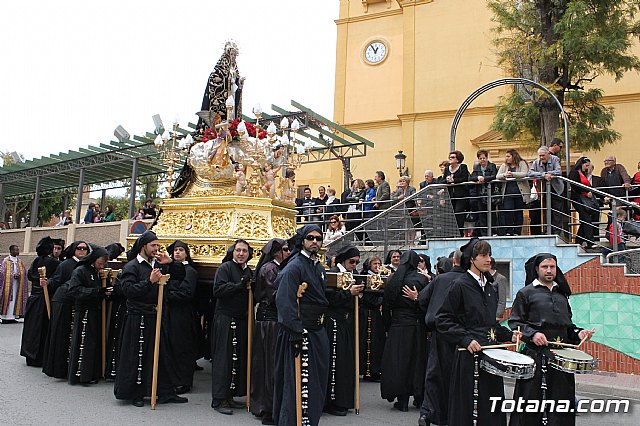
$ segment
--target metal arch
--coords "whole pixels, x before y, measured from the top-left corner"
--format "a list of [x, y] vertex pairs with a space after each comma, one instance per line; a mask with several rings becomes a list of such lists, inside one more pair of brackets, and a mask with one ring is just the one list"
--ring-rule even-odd
[[552, 98], [560, 109], [564, 125], [564, 136], [566, 160], [566, 172], [568, 177], [569, 171], [569, 158], [570, 153], [567, 116], [562, 105], [555, 95], [544, 86], [534, 81], [522, 78], [506, 78], [493, 81], [484, 85], [477, 89], [464, 101], [455, 114], [451, 127], [450, 140], [450, 151], [455, 150], [455, 142], [457, 127], [463, 114], [472, 102], [478, 97], [485, 92], [496, 87], [509, 84], [517, 85], [518, 84], [524, 84], [533, 86], [542, 90]]

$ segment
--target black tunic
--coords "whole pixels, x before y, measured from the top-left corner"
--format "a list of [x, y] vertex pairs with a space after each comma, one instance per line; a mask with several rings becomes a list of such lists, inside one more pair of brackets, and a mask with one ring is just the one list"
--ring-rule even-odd
[[[49, 323], [43, 289], [39, 282], [40, 278], [38, 268], [42, 266], [46, 267], [46, 277], [51, 278], [59, 264], [58, 260], [50, 256], [39, 256], [33, 262], [28, 271], [28, 279], [32, 282], [31, 293], [26, 303], [20, 355], [25, 357], [27, 365], [39, 367], [43, 366], [43, 356], [45, 344]], [[54, 294], [51, 289], [47, 289], [51, 298]]]
[[455, 343], [450, 342], [442, 337], [436, 328], [436, 315], [443, 303], [452, 283], [466, 272], [460, 266], [456, 266], [449, 272], [439, 275], [420, 292], [419, 298], [422, 308], [426, 310], [425, 321], [427, 329], [431, 334], [424, 386], [425, 392], [423, 402], [420, 409], [421, 415], [425, 415], [430, 423], [440, 425], [446, 425], [448, 421], [448, 400], [452, 363], [453, 359], [452, 354], [456, 347]]
[[277, 311], [275, 303], [275, 296], [276, 292], [275, 281], [280, 269], [279, 265], [273, 260], [263, 265], [257, 275], [255, 284], [253, 289], [255, 301], [258, 303], [253, 331], [251, 366], [251, 376], [250, 405], [251, 411], [254, 415], [271, 417], [273, 408], [273, 398], [275, 355], [276, 343], [278, 330], [277, 317]]
[[[497, 342], [510, 341], [512, 332], [497, 322], [495, 316], [498, 300], [498, 296], [489, 283], [482, 289], [474, 277], [467, 272], [453, 282], [442, 306], [436, 316], [436, 325], [439, 336], [460, 347], [466, 348], [474, 339], [481, 345], [495, 344]], [[473, 419], [474, 367], [474, 356], [470, 352], [454, 350], [450, 355], [453, 359], [449, 400], [448, 425], [453, 426], [466, 426], [472, 424]], [[478, 425], [497, 426], [506, 425], [506, 415], [497, 410], [491, 413], [490, 397], [504, 398], [503, 379], [479, 369], [478, 390]], [[489, 340], [492, 328], [496, 337], [496, 341]]]
[[[303, 368], [308, 375], [308, 382], [304, 383], [303, 392], [307, 390], [307, 410], [303, 409], [303, 416], [308, 416], [310, 426], [318, 425], [324, 404], [327, 385], [329, 358], [328, 338], [322, 324], [328, 303], [325, 293], [325, 277], [324, 270], [320, 262], [313, 260], [301, 253], [291, 258], [276, 278], [276, 302], [279, 328], [276, 346], [276, 356], [274, 378], [274, 393], [273, 416], [276, 425], [293, 426], [297, 424], [295, 399], [296, 391], [294, 354], [291, 342], [305, 338], [308, 355], [308, 366]], [[302, 282], [307, 282], [307, 288], [300, 301], [300, 315], [298, 314], [297, 291]], [[303, 335], [303, 329], [308, 332]]]
[[[578, 333], [581, 329], [575, 326], [572, 321], [572, 314], [568, 298], [554, 287], [551, 291], [543, 285], [527, 285], [517, 293], [509, 320], [509, 326], [513, 329], [520, 327], [526, 347], [523, 353], [534, 358], [536, 365], [535, 376], [527, 380], [516, 380], [513, 399], [523, 398], [527, 400], [542, 400], [542, 377], [541, 368], [544, 355], [546, 363], [552, 357], [548, 347], [538, 347], [531, 340], [535, 332], [543, 332], [549, 341], [555, 340], [559, 337], [563, 342], [572, 343], [579, 343]], [[545, 400], [566, 400], [570, 401], [571, 412], [574, 408], [575, 386], [575, 379], [573, 374], [563, 372], [547, 366], [547, 371], [545, 378], [547, 387]], [[541, 425], [542, 413], [515, 413], [511, 414], [509, 425]], [[557, 425], [568, 426], [575, 424], [575, 413], [547, 413], [548, 425], [553, 426]]]
[[165, 289], [165, 305], [163, 309], [163, 321], [161, 329], [166, 355], [167, 366], [170, 382], [175, 386], [192, 386], [194, 369], [197, 353], [198, 336], [196, 315], [193, 302], [195, 296], [198, 274], [194, 267], [185, 262], [184, 267], [185, 274], [181, 276], [170, 270], [172, 277]]
[[[136, 258], [126, 264], [122, 272], [120, 283], [123, 294], [126, 298], [127, 312], [122, 325], [116, 379], [114, 385], [114, 394], [116, 399], [131, 400], [151, 395], [151, 388], [157, 311], [158, 285], [151, 283], [149, 278], [153, 268], [146, 260], [141, 262]], [[173, 388], [166, 370], [165, 350], [161, 339], [160, 346], [160, 357], [158, 371], [158, 385], [157, 394], [159, 399], [173, 393]], [[166, 266], [162, 265], [162, 269], [167, 270]], [[154, 262], [155, 267], [161, 266]]]
[[122, 273], [121, 271], [112, 283], [113, 289], [112, 293], [109, 299], [110, 304], [107, 311], [108, 319], [107, 342], [106, 357], [105, 380], [110, 381], [115, 380], [118, 366], [118, 356], [120, 349], [120, 338], [122, 326], [123, 325], [127, 310], [126, 298], [123, 293], [120, 283]]
[[[354, 297], [349, 291], [336, 288], [326, 288], [326, 295], [329, 305], [325, 327], [329, 339], [330, 355], [330, 366], [329, 370], [325, 406], [341, 409], [347, 409], [354, 408], [355, 382], [355, 355], [354, 310], [355, 306]], [[339, 267], [332, 267], [330, 272], [340, 272]]]
[[90, 265], [81, 265], [74, 269], [70, 280], [68, 293], [74, 300], [75, 314], [69, 361], [69, 369], [68, 380], [70, 384], [85, 383], [98, 380], [101, 375], [101, 302], [100, 290], [101, 282], [98, 270]]
[[382, 304], [383, 298], [381, 292], [372, 292], [366, 291], [361, 299], [360, 307], [359, 330], [360, 349], [359, 358], [360, 373], [365, 380], [379, 380], [381, 371], [381, 362], [385, 344], [386, 336], [382, 314]]
[[223, 263], [216, 272], [213, 289], [213, 295], [216, 299], [216, 305], [212, 327], [212, 365], [216, 367], [212, 369], [212, 399], [215, 404], [233, 397], [246, 395], [247, 343], [248, 335], [247, 331], [248, 293], [247, 285], [253, 273], [249, 267], [242, 268], [239, 264], [232, 260]]
[[73, 298], [68, 295], [68, 282], [77, 263], [76, 258], [70, 258], [60, 263], [54, 274], [48, 282], [49, 289], [56, 289], [51, 300], [51, 315], [48, 332], [45, 344], [43, 364], [43, 372], [48, 376], [62, 379], [67, 378], [68, 370], [68, 360], [70, 352], [71, 335], [73, 316]]
[[427, 278], [416, 270], [410, 270], [406, 274], [402, 283], [393, 285], [390, 280], [385, 288], [383, 302], [383, 315], [386, 327], [388, 331], [382, 360], [381, 397], [391, 402], [397, 398], [401, 401], [408, 401], [409, 396], [414, 396], [414, 405], [418, 406], [422, 403], [423, 393], [424, 375], [426, 364], [426, 331], [424, 326], [423, 315], [418, 302], [403, 296], [402, 289], [403, 284], [421, 291], [427, 283]]

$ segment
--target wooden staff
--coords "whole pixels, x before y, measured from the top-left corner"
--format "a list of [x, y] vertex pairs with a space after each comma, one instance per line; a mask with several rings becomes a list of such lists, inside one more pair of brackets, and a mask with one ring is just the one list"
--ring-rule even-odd
[[359, 416], [360, 410], [360, 392], [359, 357], [360, 346], [359, 343], [359, 298], [357, 294], [355, 297], [355, 314], [354, 318], [355, 326], [355, 414]]
[[[113, 302], [109, 301], [108, 305], [106, 326], [107, 330], [110, 330], [111, 316], [112, 314]], [[111, 278], [111, 283], [114, 284], [115, 282], [116, 277], [117, 277], [121, 270], [114, 270], [112, 269], [110, 274]]]
[[[302, 383], [301, 360], [301, 351], [294, 359], [295, 368], [296, 404], [296, 417], [298, 426], [302, 426]], [[298, 288], [297, 293], [298, 317], [300, 317], [300, 300], [306, 289], [308, 284], [306, 282], [302, 282]]]
[[[482, 350], [487, 349], [492, 349], [503, 348], [512, 347], [516, 345], [515, 343], [510, 343], [506, 344], [499, 344], [493, 345], [481, 346], [481, 348]], [[467, 351], [467, 348], [458, 348], [458, 351]]]
[[253, 320], [254, 309], [253, 308], [253, 296], [251, 286], [251, 281], [247, 282], [248, 296], [248, 317], [247, 334], [248, 332], [247, 351], [246, 388], [247, 389], [246, 406], [248, 413], [250, 410], [250, 401], [251, 379], [251, 360], [252, 342]]
[[[104, 377], [106, 366], [106, 303], [106, 299], [103, 299], [101, 309], [101, 368], [101, 377], [105, 378]], [[107, 284], [107, 280], [111, 271], [110, 267], [99, 270], [102, 288], [106, 288]]]
[[[45, 285], [43, 289], [48, 319], [50, 319], [51, 312], [50, 299], [47, 286]], [[38, 268], [38, 270], [40, 278], [45, 278], [46, 280], [46, 267], [43, 266]]]
[[158, 283], [159, 286], [158, 291], [158, 298], [156, 312], [157, 310], [156, 319], [156, 324], [154, 348], [154, 354], [152, 376], [151, 403], [151, 409], [155, 411], [157, 396], [157, 389], [159, 358], [160, 337], [163, 302], [163, 295], [164, 287], [171, 276], [167, 273], [166, 275], [162, 275]]

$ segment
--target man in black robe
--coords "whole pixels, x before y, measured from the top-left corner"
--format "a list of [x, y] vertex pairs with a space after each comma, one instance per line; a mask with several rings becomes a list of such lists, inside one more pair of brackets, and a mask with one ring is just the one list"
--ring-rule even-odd
[[[330, 414], [338, 416], [345, 416], [350, 408], [354, 408], [355, 374], [355, 352], [354, 319], [355, 297], [361, 297], [364, 285], [353, 285], [347, 290], [336, 288], [327, 288], [326, 293], [329, 304], [325, 326], [329, 338], [330, 354], [330, 366], [328, 374], [328, 383], [327, 394], [324, 411]], [[336, 266], [331, 268], [330, 272], [355, 273], [360, 257], [359, 249], [351, 245], [346, 245], [338, 251], [335, 258]]]
[[425, 322], [427, 330], [431, 332], [431, 338], [424, 382], [425, 395], [420, 410], [419, 426], [428, 426], [429, 424], [446, 425], [448, 421], [448, 400], [451, 370], [452, 354], [456, 347], [454, 343], [444, 339], [436, 329], [436, 314], [441, 307], [452, 283], [465, 274], [465, 270], [460, 266], [462, 255], [461, 250], [456, 250], [452, 258], [453, 268], [448, 272], [440, 274], [419, 293], [419, 301], [422, 309], [426, 311]]
[[[306, 225], [298, 230], [295, 236], [289, 240], [289, 246], [295, 249], [276, 278], [276, 303], [279, 329], [276, 346], [273, 417], [276, 425], [285, 426], [297, 426], [296, 409], [296, 396], [295, 357], [301, 357], [303, 383], [302, 384], [302, 411], [303, 423], [312, 426], [318, 425], [324, 404], [328, 378], [329, 348], [327, 335], [324, 329], [324, 321], [328, 303], [325, 293], [325, 271], [317, 256], [323, 240], [321, 229], [316, 225]], [[302, 283], [308, 284], [302, 296], [298, 301], [298, 289]]]
[[[20, 355], [25, 357], [28, 366], [43, 367], [43, 356], [49, 321], [44, 295], [44, 291], [48, 291], [50, 299], [54, 293], [47, 286], [47, 279], [52, 277], [60, 262], [51, 256], [53, 249], [53, 240], [49, 237], [43, 237], [36, 246], [37, 258], [33, 261], [28, 271], [28, 278], [32, 283], [30, 296], [27, 301], [25, 310]], [[40, 278], [38, 267], [46, 267], [46, 278]]]
[[[381, 362], [384, 349], [386, 337], [386, 333], [381, 311], [383, 298], [383, 291], [376, 291], [366, 290], [361, 300], [359, 324], [360, 328], [360, 373], [363, 377], [364, 381], [380, 382]], [[377, 256], [372, 256], [364, 262], [361, 275], [372, 275], [379, 274], [382, 267], [382, 260]]]
[[247, 344], [247, 337], [248, 293], [252, 276], [252, 272], [246, 263], [252, 258], [253, 250], [245, 240], [237, 240], [229, 249], [215, 275], [213, 289], [213, 295], [216, 299], [216, 306], [212, 326], [211, 342], [212, 346], [212, 408], [222, 414], [228, 415], [233, 414], [233, 408], [242, 408], [246, 405], [234, 401], [233, 396], [246, 396]]
[[63, 239], [53, 239], [53, 246], [52, 257], [60, 261], [64, 260], [63, 255], [64, 248], [65, 244], [65, 240]]
[[[120, 279], [121, 290], [126, 299], [127, 312], [122, 325], [118, 366], [114, 389], [116, 399], [131, 401], [135, 407], [144, 407], [144, 397], [151, 395], [153, 359], [157, 314], [158, 284], [164, 271], [168, 271], [171, 259], [167, 253], [158, 253], [159, 243], [155, 234], [151, 231], [146, 231], [136, 241], [127, 255], [128, 262], [123, 269]], [[157, 391], [158, 403], [184, 403], [188, 400], [175, 394], [166, 369], [165, 352], [161, 340]], [[179, 264], [174, 266], [179, 268], [183, 266]]]
[[409, 399], [412, 395], [416, 407], [421, 405], [423, 397], [423, 388], [426, 357], [426, 333], [423, 321], [424, 312], [420, 308], [418, 301], [418, 295], [427, 283], [427, 277], [418, 271], [418, 265], [421, 259], [416, 252], [410, 250], [404, 252], [401, 256], [397, 271], [390, 277], [384, 288], [383, 305], [383, 315], [387, 336], [381, 366], [382, 370], [380, 391], [382, 397], [390, 402], [397, 400], [394, 404], [394, 408], [403, 412], [407, 412]]
[[280, 266], [289, 254], [287, 243], [281, 239], [276, 238], [269, 241], [262, 249], [262, 255], [256, 267], [255, 274], [255, 281], [253, 286], [254, 300], [257, 304], [257, 308], [253, 332], [251, 367], [250, 411], [256, 416], [262, 418], [262, 424], [274, 424], [272, 413], [273, 407], [274, 368], [275, 364], [275, 349], [278, 331], [277, 316], [277, 310], [275, 302], [276, 292], [275, 281], [280, 270]]
[[[448, 412], [448, 426], [466, 426], [472, 424], [475, 419], [478, 425], [495, 426], [506, 425], [506, 415], [500, 411], [491, 412], [491, 397], [504, 398], [504, 389], [502, 377], [490, 374], [478, 367], [480, 354], [483, 345], [495, 344], [496, 342], [516, 340], [516, 334], [497, 322], [495, 316], [498, 300], [498, 296], [489, 283], [490, 276], [491, 247], [488, 242], [474, 238], [462, 248], [462, 267], [468, 271], [453, 282], [441, 308], [436, 315], [436, 324], [437, 330], [443, 338], [467, 351], [454, 350], [449, 356], [453, 357]], [[479, 376], [474, 383], [474, 368], [479, 370]], [[477, 410], [473, 408], [477, 402]]]
[[170, 270], [172, 277], [165, 290], [165, 306], [163, 310], [163, 321], [161, 329], [164, 341], [168, 364], [167, 369], [170, 375], [170, 381], [174, 385], [176, 394], [187, 393], [192, 388], [194, 369], [197, 355], [198, 333], [196, 315], [193, 300], [195, 296], [198, 277], [198, 273], [193, 265], [188, 245], [180, 240], [176, 241], [167, 247], [167, 251], [175, 261], [182, 264], [185, 273], [179, 275]]
[[[548, 361], [554, 357], [549, 348], [549, 343], [558, 340], [567, 343], [577, 343], [584, 338], [590, 338], [594, 332], [579, 328], [573, 324], [569, 298], [571, 290], [567, 281], [562, 272], [557, 266], [557, 259], [553, 254], [541, 253], [529, 259], [525, 264], [526, 274], [525, 286], [517, 293], [509, 320], [509, 326], [513, 329], [520, 327], [526, 346], [523, 353], [533, 358], [537, 364], [533, 379], [517, 380], [513, 398], [516, 401], [521, 398], [527, 401], [538, 400], [568, 400], [570, 405], [569, 412], [563, 413], [552, 412], [512, 413], [509, 424], [513, 426], [543, 424], [543, 417], [548, 420], [548, 425], [555, 426], [559, 425], [568, 426], [575, 425], [575, 383], [574, 374], [564, 372], [550, 367]], [[546, 374], [541, 371], [544, 363]], [[543, 391], [543, 379], [547, 390]]]
[[68, 380], [70, 384], [95, 384], [102, 374], [101, 367], [101, 311], [102, 307], [100, 302], [111, 294], [112, 287], [102, 287], [99, 271], [104, 268], [108, 260], [108, 252], [103, 247], [93, 246], [90, 254], [82, 258], [76, 265], [68, 285], [68, 295], [74, 299], [75, 314], [69, 359], [69, 367]]
[[63, 255], [64, 259], [57, 268], [55, 273], [48, 281], [48, 289], [54, 293], [51, 302], [51, 315], [45, 347], [43, 366], [43, 372], [50, 377], [66, 379], [68, 374], [68, 359], [70, 351], [71, 335], [73, 316], [73, 299], [68, 293], [69, 286], [68, 282], [79, 260], [89, 253], [89, 244], [84, 241], [76, 241], [64, 250]]

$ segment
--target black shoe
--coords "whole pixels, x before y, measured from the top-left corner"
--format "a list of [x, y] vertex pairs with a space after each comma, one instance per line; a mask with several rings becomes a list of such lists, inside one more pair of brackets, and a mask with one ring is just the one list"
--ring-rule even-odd
[[144, 407], [144, 399], [142, 398], [138, 398], [133, 400], [132, 401], [132, 405], [136, 407]]
[[430, 426], [430, 423], [427, 418], [427, 415], [424, 414], [420, 416], [418, 424], [420, 426]]
[[204, 370], [204, 367], [199, 366], [197, 363], [194, 366], [194, 371], [200, 371]]
[[323, 408], [323, 412], [324, 412], [331, 415], [338, 416], [346, 416], [347, 414], [347, 410], [332, 406], [331, 406]]
[[270, 413], [265, 413], [262, 417], [261, 425], [275, 425], [275, 422]]
[[233, 414], [233, 410], [229, 407], [229, 405], [227, 401], [223, 401], [219, 403], [217, 403], [217, 405], [212, 401], [211, 407], [216, 411], [221, 414], [227, 415], [231, 415]]
[[173, 403], [187, 403], [188, 399], [184, 397], [179, 396], [175, 394], [169, 394], [171, 395], [161, 396], [163, 397], [158, 397], [158, 403], [160, 404]]
[[247, 406], [243, 403], [237, 402], [232, 399], [234, 398], [231, 398], [227, 400], [228, 406], [233, 409], [241, 409], [246, 407]]
[[400, 411], [404, 412], [408, 412], [408, 402], [404, 403], [403, 403], [399, 401], [394, 403], [394, 408]]
[[175, 393], [178, 395], [186, 393], [190, 391], [191, 389], [191, 387], [187, 385], [183, 385], [179, 386], [176, 386], [174, 389]]

